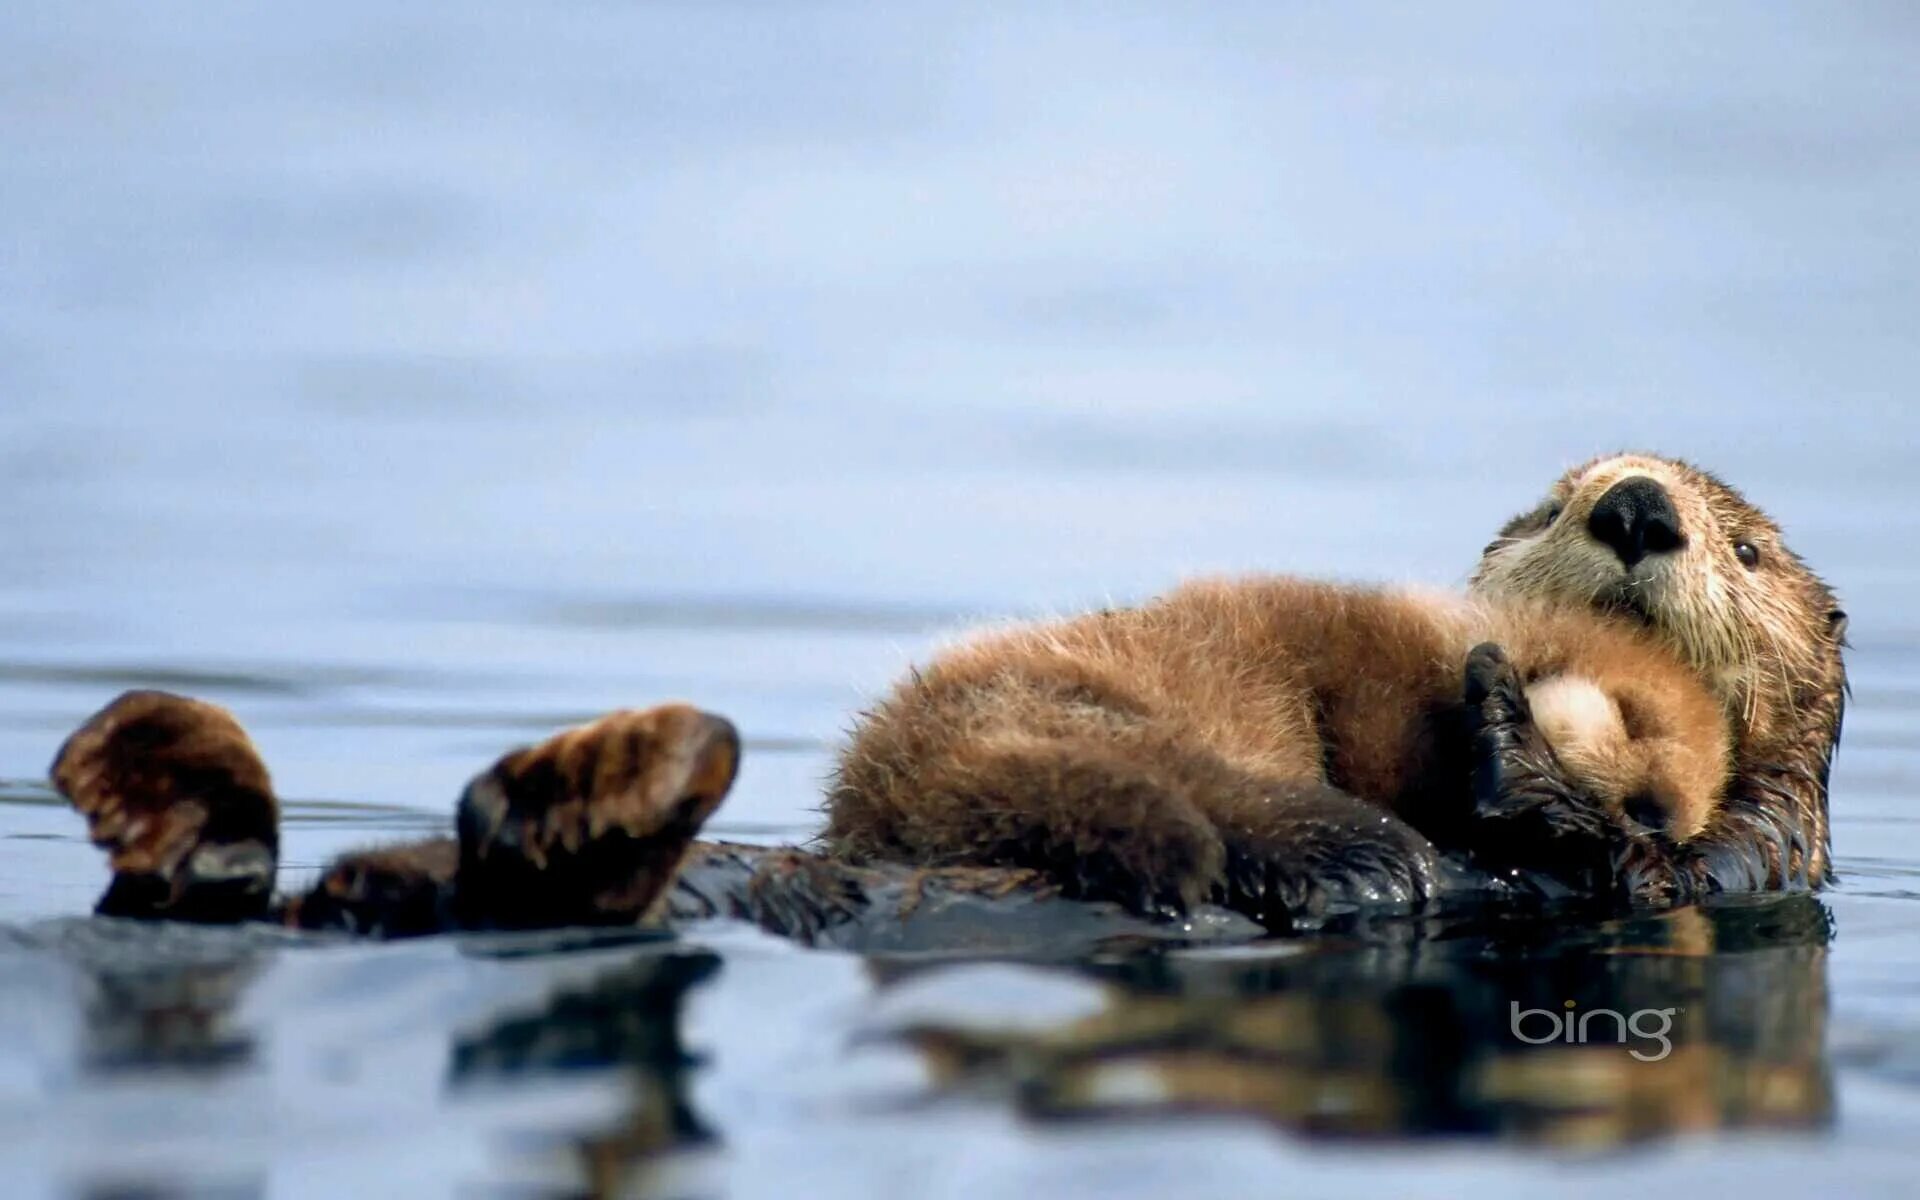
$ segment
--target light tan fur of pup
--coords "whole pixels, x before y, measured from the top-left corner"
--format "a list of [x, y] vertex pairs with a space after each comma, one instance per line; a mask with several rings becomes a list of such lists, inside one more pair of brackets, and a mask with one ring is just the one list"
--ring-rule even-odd
[[1089, 854], [1118, 860], [1122, 872], [1153, 878], [1176, 875], [1186, 899], [1206, 895], [1234, 841], [1257, 843], [1286, 825], [1291, 797], [1304, 786], [1325, 785], [1399, 814], [1415, 825], [1471, 809], [1465, 760], [1450, 755], [1468, 650], [1482, 641], [1499, 642], [1527, 682], [1572, 675], [1592, 682], [1618, 707], [1623, 735], [1575, 759], [1601, 793], [1625, 801], [1652, 787], [1646, 803], [1673, 815], [1672, 831], [1683, 837], [1716, 802], [1728, 759], [1725, 723], [1715, 699], [1686, 667], [1632, 626], [1582, 610], [1271, 578], [1193, 582], [1148, 605], [993, 633], [950, 650], [903, 683], [856, 728], [837, 768], [824, 839], [840, 855], [934, 863], [992, 862], [1071, 872]]

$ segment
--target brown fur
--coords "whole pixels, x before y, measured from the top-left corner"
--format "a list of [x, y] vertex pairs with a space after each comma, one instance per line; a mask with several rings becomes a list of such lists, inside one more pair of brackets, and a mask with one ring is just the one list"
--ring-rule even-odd
[[114, 880], [97, 907], [102, 914], [216, 921], [238, 920], [261, 915], [269, 904], [277, 861], [277, 807], [267, 770], [249, 738], [230, 713], [215, 705], [158, 691], [126, 692], [86, 722], [61, 747], [51, 769], [52, 784], [88, 819], [90, 840], [109, 851]]
[[[1826, 783], [1841, 729], [1846, 696], [1844, 617], [1830, 588], [1787, 547], [1777, 524], [1721, 480], [1686, 463], [1645, 455], [1612, 455], [1567, 471], [1537, 507], [1513, 520], [1487, 549], [1473, 580], [1473, 590], [1489, 597], [1527, 597], [1569, 602], [1622, 613], [1643, 623], [1715, 690], [1731, 722], [1735, 740], [1735, 777], [1722, 807], [1688, 849], [1683, 865], [1697, 885], [1740, 890], [1821, 885], [1831, 874]], [[1651, 555], [1630, 569], [1592, 536], [1587, 519], [1597, 501], [1614, 485], [1639, 474], [1662, 484], [1678, 512], [1684, 544], [1671, 553]], [[1744, 542], [1757, 550], [1757, 562], [1745, 565], [1734, 548]]]
[[281, 916], [286, 924], [403, 936], [454, 928], [626, 924], [652, 920], [694, 836], [729, 790], [739, 762], [738, 737], [729, 723], [686, 705], [663, 705], [650, 710], [620, 710], [504, 756], [469, 784], [458, 809], [458, 836], [371, 850], [339, 857], [308, 892], [288, 903]]
[[[779, 851], [750, 856], [805, 869], [748, 872], [770, 927], [796, 907], [829, 922], [839, 890], [856, 902], [869, 864], [977, 864], [1038, 896], [1035, 877], [1151, 910], [1217, 896], [1266, 921], [1334, 898], [1414, 898], [1431, 886], [1438, 859], [1430, 839], [1478, 853], [1492, 839], [1515, 866], [1536, 867], [1547, 837], [1605, 835], [1608, 878], [1652, 899], [1707, 889], [1817, 885], [1827, 878], [1826, 776], [1845, 705], [1844, 615], [1765, 517], [1713, 477], [1670, 460], [1616, 456], [1569, 472], [1539, 509], [1515, 519], [1488, 550], [1474, 584], [1482, 603], [1278, 580], [1192, 585], [1149, 607], [983, 637], [908, 680], [855, 734], [829, 801], [828, 860]], [[503, 759], [467, 789], [458, 837], [345, 856], [281, 914], [292, 924], [404, 933], [473, 925], [646, 920], [737, 768], [738, 742], [725, 722], [678, 705], [612, 716]], [[206, 920], [240, 920], [265, 910], [277, 852], [277, 804], [252, 743], [223, 709], [159, 692], [123, 695], [67, 741], [53, 777], [113, 855], [114, 877], [100, 911]], [[1587, 532], [1585, 517], [1608, 487], [1638, 472], [1661, 481], [1678, 508], [1685, 544], [1626, 569]], [[1721, 804], [1730, 722], [1737, 776]], [[1732, 551], [1736, 540], [1760, 551], [1751, 567]]]
[[456, 887], [460, 855], [456, 838], [433, 838], [343, 854], [334, 859], [306, 892], [286, 899], [274, 915], [277, 922], [295, 928], [343, 931], [389, 937], [424, 935], [455, 927]]
[[621, 924], [649, 918], [675, 874], [691, 840], [731, 787], [739, 762], [739, 739], [731, 723], [686, 705], [669, 704], [650, 709], [619, 711], [507, 756], [469, 785], [457, 813], [460, 850], [457, 896], [462, 923], [527, 927], [573, 924]]
[[[307, 891], [283, 902], [273, 916], [286, 925], [397, 936], [468, 927], [635, 923], [654, 917], [693, 838], [730, 789], [739, 761], [739, 740], [730, 723], [684, 704], [618, 712], [504, 756], [470, 784], [460, 804], [457, 838], [435, 838], [341, 855]], [[277, 808], [265, 768], [237, 720], [218, 706], [159, 692], [129, 692], [112, 702], [67, 740], [53, 766], [54, 783], [88, 819], [95, 842], [110, 848], [114, 879], [100, 905], [102, 913], [230, 922], [268, 915], [277, 848]]]
[[1461, 666], [1476, 643], [1500, 642], [1527, 683], [1558, 677], [1589, 680], [1632, 719], [1607, 753], [1562, 764], [1610, 804], [1662, 813], [1674, 837], [1686, 838], [1707, 822], [1725, 778], [1726, 726], [1713, 700], [1686, 669], [1625, 623], [1536, 603], [1499, 604], [1282, 579], [1192, 583], [1145, 607], [1006, 631], [959, 646], [912, 676], [860, 724], [838, 764], [823, 840], [835, 855], [933, 864], [992, 863], [1050, 871], [1071, 890], [1148, 907], [1185, 908], [1212, 896], [1270, 917], [1235, 885], [1249, 862], [1268, 865], [1311, 856], [1315, 843], [1390, 876], [1403, 869], [1408, 892], [1425, 891], [1415, 835], [1402, 836], [1394, 817], [1443, 843], [1465, 839], [1474, 806]]

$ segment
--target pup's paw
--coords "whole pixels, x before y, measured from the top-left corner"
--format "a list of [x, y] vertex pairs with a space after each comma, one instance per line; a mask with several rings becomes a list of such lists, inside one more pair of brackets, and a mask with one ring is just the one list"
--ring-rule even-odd
[[1474, 647], [1466, 661], [1463, 692], [1472, 740], [1475, 829], [1471, 850], [1490, 865], [1525, 867], [1553, 872], [1607, 870], [1617, 830], [1604, 805], [1567, 776], [1532, 717], [1521, 678], [1502, 648], [1493, 642]]

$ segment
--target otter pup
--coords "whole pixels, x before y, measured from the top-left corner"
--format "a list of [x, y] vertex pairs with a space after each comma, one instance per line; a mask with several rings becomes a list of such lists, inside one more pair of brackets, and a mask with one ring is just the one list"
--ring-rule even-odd
[[[1513, 798], [1497, 786], [1475, 796], [1474, 743], [1488, 701], [1525, 704], [1564, 776], [1620, 829], [1687, 841], [1709, 825], [1726, 779], [1730, 743], [1718, 702], [1691, 671], [1638, 629], [1592, 611], [1272, 578], [1191, 583], [1145, 606], [995, 633], [962, 645], [915, 672], [861, 722], [835, 768], [823, 838], [830, 854], [853, 861], [1012, 865], [1046, 872], [1074, 895], [1119, 900], [1138, 909], [1183, 911], [1211, 898], [1271, 924], [1290, 916], [1329, 879], [1347, 874], [1361, 887], [1424, 895], [1434, 883], [1433, 844], [1473, 852], [1483, 819], [1509, 820]], [[1608, 844], [1606, 827], [1584, 826], [1596, 850]], [[1536, 826], [1542, 835], [1567, 828], [1561, 820]]]
[[1847, 618], [1829, 587], [1786, 545], [1779, 526], [1719, 478], [1683, 462], [1636, 453], [1600, 457], [1566, 472], [1535, 507], [1512, 520], [1486, 549], [1470, 586], [1480, 596], [1541, 598], [1584, 605], [1641, 623], [1716, 693], [1732, 725], [1735, 779], [1703, 833], [1676, 847], [1645, 842], [1629, 868], [1628, 890], [1655, 898], [1698, 891], [1820, 886], [1831, 876], [1827, 793], [1830, 765], [1841, 733], [1848, 684], [1843, 659]]

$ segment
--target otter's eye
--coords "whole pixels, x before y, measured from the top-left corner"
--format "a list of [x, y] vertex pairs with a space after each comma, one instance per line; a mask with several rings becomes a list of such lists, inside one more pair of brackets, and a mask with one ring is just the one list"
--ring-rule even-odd
[[1758, 566], [1760, 559], [1759, 549], [1751, 541], [1741, 540], [1734, 543], [1734, 552], [1739, 561], [1750, 570]]

